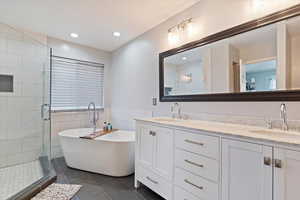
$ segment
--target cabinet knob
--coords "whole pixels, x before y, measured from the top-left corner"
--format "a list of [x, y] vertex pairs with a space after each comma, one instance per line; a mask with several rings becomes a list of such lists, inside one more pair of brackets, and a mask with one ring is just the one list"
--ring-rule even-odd
[[282, 161], [278, 159], [275, 159], [274, 162], [274, 166], [277, 168], [282, 168]]
[[271, 166], [272, 163], [270, 162], [272, 162], [270, 157], [264, 157], [264, 164], [267, 166]]
[[156, 134], [157, 133], [153, 131], [149, 131], [149, 135], [155, 136]]

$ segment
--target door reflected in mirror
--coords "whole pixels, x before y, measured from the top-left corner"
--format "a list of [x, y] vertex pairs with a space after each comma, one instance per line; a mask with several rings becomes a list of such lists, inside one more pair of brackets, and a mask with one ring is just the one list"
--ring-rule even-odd
[[269, 91], [276, 90], [276, 69], [277, 67], [276, 60], [269, 60], [265, 61], [260, 61], [247, 64], [245, 64], [245, 79], [246, 85], [245, 91], [249, 92], [252, 91], [252, 92], [257, 91]]

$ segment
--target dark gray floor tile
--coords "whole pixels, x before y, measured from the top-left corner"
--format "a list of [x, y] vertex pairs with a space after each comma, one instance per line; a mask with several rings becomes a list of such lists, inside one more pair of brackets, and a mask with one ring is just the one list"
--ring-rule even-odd
[[63, 158], [53, 159], [53, 165], [57, 173], [57, 183], [78, 184], [83, 185], [83, 186], [78, 193], [72, 200], [164, 200], [161, 197], [146, 187], [142, 185], [137, 191], [134, 187], [134, 177], [133, 175], [125, 177], [117, 178], [83, 171], [70, 168], [68, 168]]

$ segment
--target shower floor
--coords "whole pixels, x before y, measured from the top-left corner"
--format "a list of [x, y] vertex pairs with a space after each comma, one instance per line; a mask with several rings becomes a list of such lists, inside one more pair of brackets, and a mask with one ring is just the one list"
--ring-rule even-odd
[[10, 167], [0, 169], [0, 200], [5, 200], [11, 197], [21, 191], [25, 188], [29, 186], [43, 177], [43, 170], [42, 168], [39, 160], [35, 161]]

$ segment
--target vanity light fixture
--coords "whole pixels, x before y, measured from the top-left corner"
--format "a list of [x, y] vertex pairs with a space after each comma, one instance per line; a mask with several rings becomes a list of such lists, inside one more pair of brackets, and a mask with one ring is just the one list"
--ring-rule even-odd
[[193, 82], [192, 81], [192, 73], [188, 73], [190, 74], [185, 74], [181, 76], [181, 81], [187, 83]]
[[180, 37], [180, 34], [184, 33], [187, 29], [188, 35], [191, 35], [194, 31], [194, 29], [192, 23], [192, 18], [190, 18], [185, 20], [184, 20], [178, 24], [168, 29], [168, 39], [171, 44], [175, 44], [179, 41]]
[[78, 38], [80, 36], [76, 33], [72, 33], [69, 35], [73, 38]]
[[169, 28], [168, 33], [168, 39], [170, 44], [173, 45], [178, 43], [179, 41], [179, 35], [177, 30], [170, 30]]
[[116, 37], [120, 37], [121, 35], [121, 33], [119, 32], [113, 32], [113, 36]]

